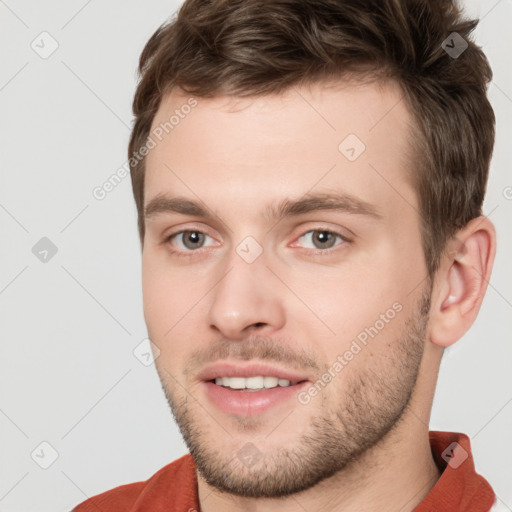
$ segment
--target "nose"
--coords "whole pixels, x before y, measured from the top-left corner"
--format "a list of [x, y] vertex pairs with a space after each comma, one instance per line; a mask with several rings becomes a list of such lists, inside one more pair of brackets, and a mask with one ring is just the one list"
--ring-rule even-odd
[[257, 330], [259, 335], [269, 334], [282, 328], [285, 322], [284, 298], [279, 295], [284, 292], [281, 287], [277, 286], [276, 278], [266, 266], [262, 256], [252, 263], [248, 263], [234, 253], [227, 271], [213, 289], [210, 297], [211, 303], [209, 311], [209, 318], [210, 328], [219, 331], [223, 337], [233, 340], [240, 340], [250, 335], [254, 335]]

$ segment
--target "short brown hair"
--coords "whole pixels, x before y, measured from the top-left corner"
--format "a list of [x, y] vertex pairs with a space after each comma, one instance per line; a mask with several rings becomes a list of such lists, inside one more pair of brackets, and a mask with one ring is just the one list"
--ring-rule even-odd
[[[447, 0], [236, 0], [186, 0], [175, 17], [160, 27], [148, 41], [140, 57], [139, 70], [141, 78], [133, 101], [134, 123], [128, 150], [130, 158], [147, 141], [153, 120], [164, 94], [176, 86], [189, 94], [205, 98], [220, 95], [249, 97], [282, 92], [294, 85], [308, 85], [323, 81], [341, 79], [348, 74], [393, 79], [399, 84], [417, 126], [413, 149], [418, 153], [417, 169], [412, 169], [420, 206], [422, 222], [422, 242], [429, 275], [437, 269], [447, 241], [473, 218], [481, 215], [494, 139], [494, 114], [486, 94], [492, 73], [484, 53], [469, 37], [478, 21], [464, 19], [455, 3]], [[144, 160], [130, 159], [133, 190], [137, 208], [140, 239], [144, 243]], [[468, 47], [458, 56], [447, 51], [457, 43]]]

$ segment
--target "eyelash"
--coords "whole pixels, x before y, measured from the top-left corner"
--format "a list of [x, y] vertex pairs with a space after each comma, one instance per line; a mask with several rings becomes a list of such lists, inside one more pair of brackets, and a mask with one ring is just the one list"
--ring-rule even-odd
[[[338, 232], [329, 229], [317, 228], [315, 229], [309, 229], [305, 231], [296, 238], [298, 240], [307, 234], [317, 232], [328, 233], [336, 237], [340, 238], [343, 243], [340, 243], [331, 248], [325, 249], [304, 249], [314, 255], [330, 255], [341, 245], [353, 242], [350, 239]], [[189, 230], [184, 230], [173, 233], [168, 236], [163, 240], [163, 244], [168, 246], [168, 250], [175, 256], [180, 257], [190, 258], [202, 253], [204, 248], [193, 250], [184, 251], [173, 249], [170, 243], [173, 238], [188, 232], [189, 233], [198, 233], [210, 236], [200, 230], [188, 229]]]

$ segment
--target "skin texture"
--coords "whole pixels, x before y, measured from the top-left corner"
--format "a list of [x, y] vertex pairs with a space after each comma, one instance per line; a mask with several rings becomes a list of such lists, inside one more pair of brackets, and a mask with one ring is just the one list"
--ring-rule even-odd
[[[259, 510], [328, 510], [412, 510], [428, 493], [439, 477], [428, 443], [428, 423], [443, 347], [456, 342], [471, 325], [480, 307], [494, 258], [495, 236], [491, 222], [481, 216], [457, 234], [432, 281], [428, 277], [421, 243], [418, 198], [409, 178], [415, 167], [409, 146], [412, 119], [395, 83], [344, 83], [335, 87], [319, 84], [257, 99], [197, 98], [197, 104], [150, 152], [146, 160], [145, 205], [161, 194], [197, 201], [211, 217], [158, 211], [147, 217], [143, 253], [144, 312], [150, 338], [161, 352], [155, 363], [173, 413], [198, 467], [199, 496], [202, 511]], [[306, 375], [313, 383], [343, 355], [360, 333], [382, 319], [377, 332], [326, 386], [305, 405], [294, 398], [253, 417], [224, 414], [207, 397], [198, 375], [209, 362], [265, 361]], [[345, 194], [369, 204], [378, 216], [322, 209], [277, 220], [266, 216], [268, 206], [277, 206], [284, 200], [331, 193]], [[155, 129], [190, 99], [176, 89], [165, 96], [153, 123]], [[366, 148], [353, 162], [338, 147], [349, 134], [356, 134]], [[262, 252], [251, 264], [243, 259], [236, 247], [250, 235]], [[250, 442], [262, 456], [257, 463], [248, 468], [237, 455]], [[395, 305], [393, 319], [386, 312]], [[178, 233], [192, 230], [192, 237]]]

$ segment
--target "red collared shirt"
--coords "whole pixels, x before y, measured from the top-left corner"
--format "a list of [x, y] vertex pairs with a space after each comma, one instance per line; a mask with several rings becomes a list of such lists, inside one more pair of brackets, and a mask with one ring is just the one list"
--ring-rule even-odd
[[[489, 512], [495, 500], [494, 492], [488, 482], [475, 472], [469, 439], [465, 434], [435, 431], [430, 431], [429, 436], [432, 452], [442, 474], [438, 481], [421, 503], [412, 512]], [[74, 508], [72, 512], [199, 512], [196, 469], [192, 456], [187, 454], [161, 469], [146, 481], [121, 486], [91, 498]]]

